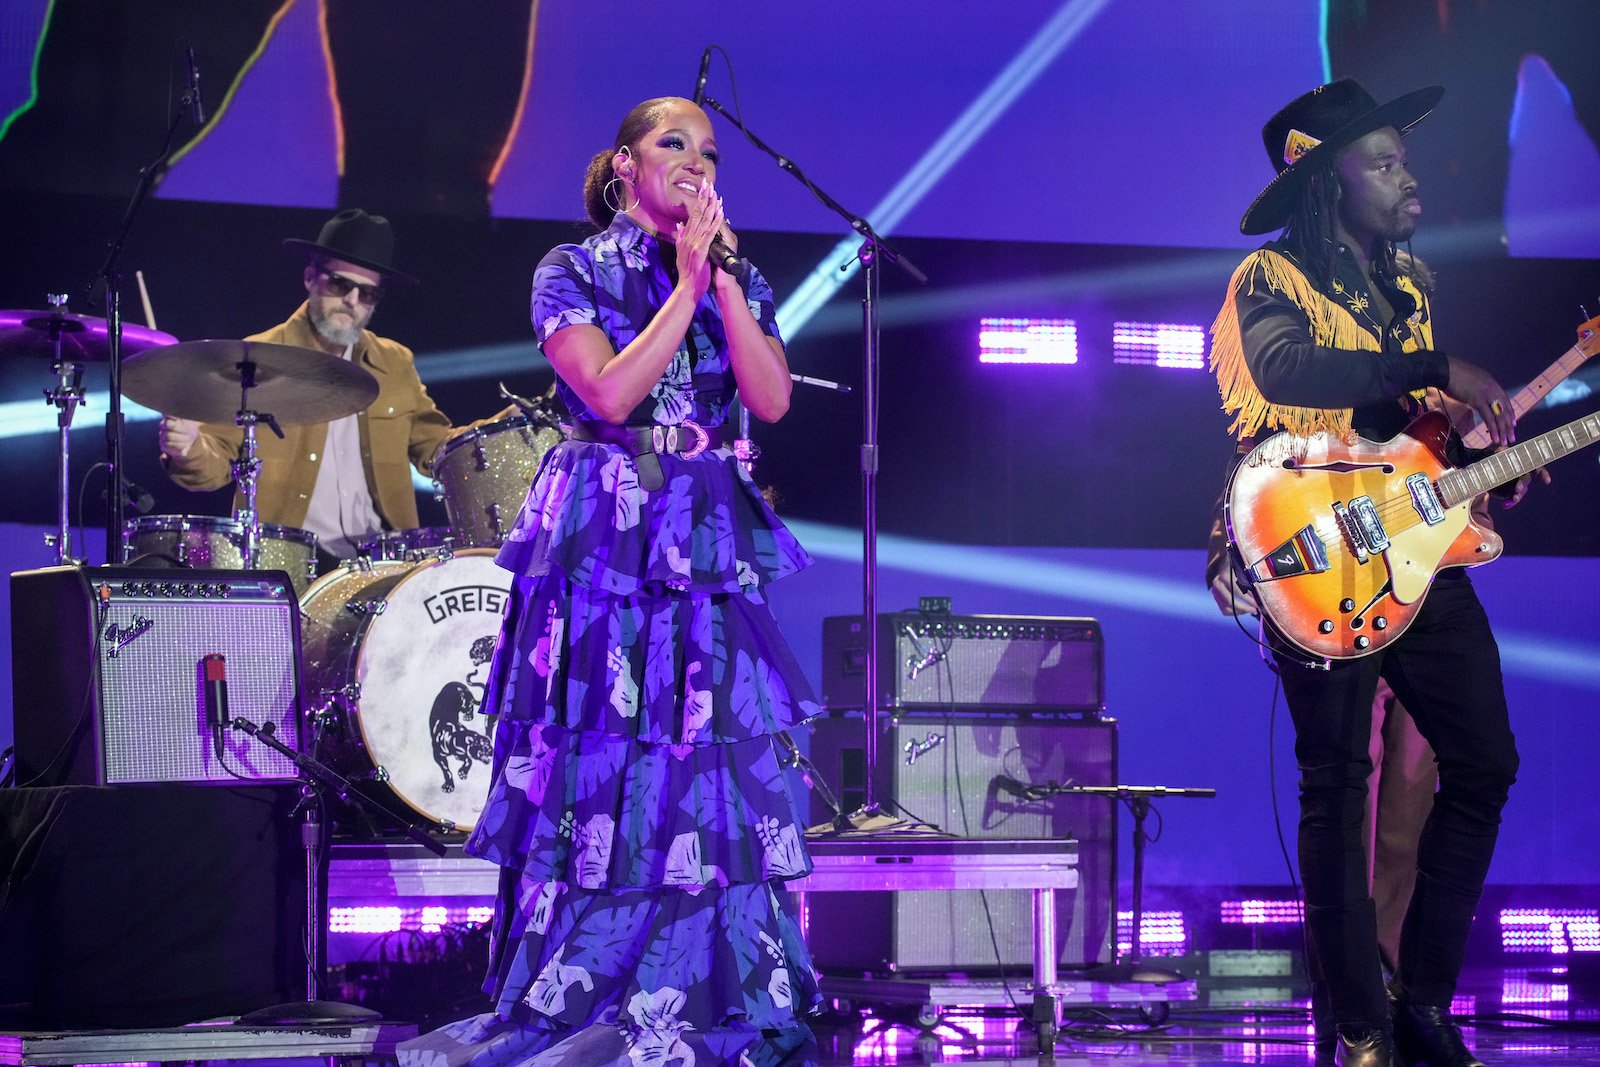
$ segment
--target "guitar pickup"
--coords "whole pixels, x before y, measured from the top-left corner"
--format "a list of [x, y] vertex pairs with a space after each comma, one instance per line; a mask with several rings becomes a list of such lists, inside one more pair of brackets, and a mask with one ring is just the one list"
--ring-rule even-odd
[[1292, 537], [1250, 566], [1249, 573], [1254, 581], [1267, 581], [1311, 573], [1319, 573], [1330, 569], [1324, 545], [1312, 525], [1306, 525]]
[[1444, 521], [1445, 511], [1434, 487], [1426, 474], [1419, 471], [1407, 477], [1406, 484], [1410, 494], [1413, 506], [1421, 519], [1428, 525], [1436, 525]]
[[1383, 553], [1391, 544], [1372, 498], [1367, 495], [1350, 500], [1350, 516], [1354, 521], [1368, 550], [1372, 554]]

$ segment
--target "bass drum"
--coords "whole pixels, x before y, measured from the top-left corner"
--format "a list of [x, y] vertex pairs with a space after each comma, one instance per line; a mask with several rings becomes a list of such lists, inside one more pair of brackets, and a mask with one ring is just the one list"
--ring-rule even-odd
[[358, 560], [346, 562], [314, 583], [301, 601], [306, 692], [310, 706], [342, 710], [328, 718], [323, 735], [324, 755], [347, 775], [382, 780], [399, 800], [426, 818], [470, 830], [483, 810], [489, 786], [492, 750], [488, 725], [478, 709], [511, 584], [511, 574], [494, 564], [492, 550], [479, 549], [419, 562]]
[[457, 543], [484, 546], [499, 546], [514, 524], [546, 452], [564, 438], [560, 430], [548, 422], [521, 416], [479, 426], [453, 437], [442, 446], [431, 468], [441, 489], [448, 518]]

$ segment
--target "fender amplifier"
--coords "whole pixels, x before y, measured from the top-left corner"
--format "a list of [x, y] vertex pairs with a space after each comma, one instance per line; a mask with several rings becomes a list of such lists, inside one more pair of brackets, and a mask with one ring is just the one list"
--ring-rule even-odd
[[[878, 615], [879, 708], [897, 709], [1038, 710], [1056, 712], [1099, 713], [1104, 707], [1102, 635], [1099, 622], [1093, 618], [931, 614], [903, 612]], [[865, 636], [862, 615], [824, 618], [822, 699], [833, 710], [864, 708]]]
[[[881, 716], [874, 792], [886, 806], [969, 839], [1070, 838], [1078, 841], [1078, 889], [1057, 891], [1057, 962], [1079, 967], [1113, 960], [1116, 913], [1117, 801], [1103, 796], [1065, 794], [1035, 801], [1021, 796], [1025, 787], [1054, 783], [1109, 786], [1117, 782], [1117, 723], [1110, 718], [1033, 715], [1027, 717], [965, 714]], [[1033, 958], [1032, 897], [1028, 890], [951, 891], [807, 893], [808, 941], [815, 963], [829, 973], [983, 970], [1026, 967]], [[842, 808], [855, 811], [865, 799], [864, 721], [860, 715], [829, 715], [814, 721], [809, 752], [817, 774], [837, 788]], [[814, 824], [826, 821], [831, 814], [813, 792], [811, 814]]]
[[233, 730], [224, 731], [223, 755], [219, 759], [205, 711], [202, 660], [213, 653], [225, 657], [227, 713], [271, 726], [285, 745], [298, 750], [301, 718], [299, 687], [299, 605], [285, 572], [116, 567], [53, 567], [11, 574], [11, 608], [16, 777], [20, 785], [47, 786], [174, 782], [225, 783], [295, 779], [294, 763], [253, 738]]

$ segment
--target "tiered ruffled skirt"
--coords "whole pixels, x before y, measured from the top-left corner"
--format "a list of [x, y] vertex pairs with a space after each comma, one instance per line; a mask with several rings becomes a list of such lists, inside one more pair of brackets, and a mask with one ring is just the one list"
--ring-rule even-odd
[[820, 1004], [820, 995], [784, 881], [810, 871], [800, 820], [774, 737], [817, 713], [817, 705], [759, 590], [809, 561], [725, 450], [695, 458], [663, 457], [667, 485], [652, 495], [639, 491], [630, 460], [607, 446], [567, 443], [553, 450], [499, 559], [517, 573], [483, 708], [497, 715], [494, 784], [466, 850], [502, 867], [487, 987], [495, 1011], [449, 1025], [401, 1048], [405, 1064], [716, 1064], [744, 1055], [756, 1063], [804, 1060], [810, 1035], [801, 1020]]

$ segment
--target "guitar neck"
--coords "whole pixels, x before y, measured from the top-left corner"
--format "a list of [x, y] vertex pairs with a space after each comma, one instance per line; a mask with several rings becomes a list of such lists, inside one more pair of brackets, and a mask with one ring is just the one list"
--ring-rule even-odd
[[1438, 490], [1446, 508], [1453, 507], [1497, 486], [1511, 482], [1534, 470], [1566, 455], [1600, 441], [1600, 411], [1510, 447], [1466, 467], [1442, 475], [1438, 482]]
[[[1558, 385], [1590, 358], [1590, 354], [1580, 342], [1569, 349], [1542, 373], [1516, 392], [1511, 398], [1514, 419], [1518, 419], [1541, 401]], [[1478, 449], [1489, 447], [1490, 441], [1487, 427], [1480, 423], [1462, 438], [1467, 447]]]

